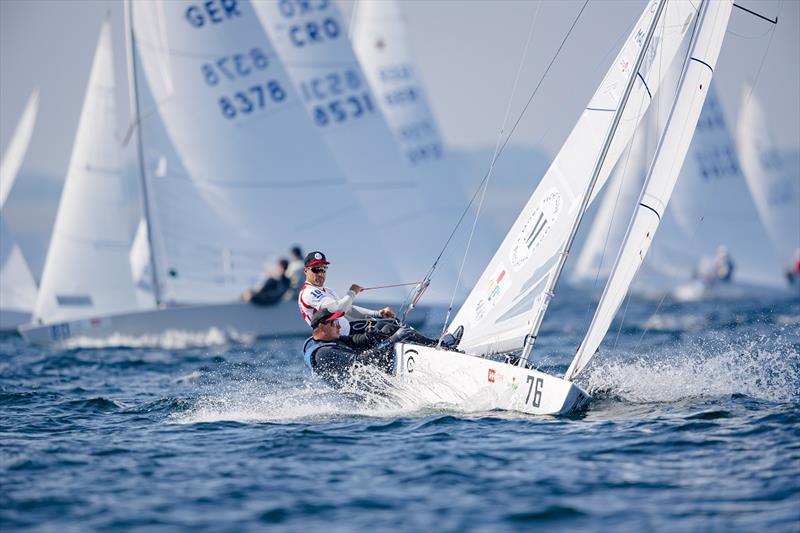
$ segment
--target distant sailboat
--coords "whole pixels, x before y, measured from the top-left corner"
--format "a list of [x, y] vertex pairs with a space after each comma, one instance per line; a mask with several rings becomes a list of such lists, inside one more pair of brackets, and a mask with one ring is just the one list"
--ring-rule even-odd
[[800, 289], [800, 276], [793, 277], [788, 274], [796, 268], [796, 263], [800, 258], [800, 176], [790, 174], [777, 151], [773, 138], [765, 120], [763, 112], [752, 87], [746, 85], [743, 90], [741, 107], [736, 134], [736, 141], [744, 174], [760, 217], [767, 231], [778, 262], [778, 268], [785, 271], [790, 282]]
[[0, 331], [14, 330], [21, 324], [28, 322], [36, 302], [37, 290], [36, 283], [19, 245], [4, 218], [4, 208], [23, 161], [29, 145], [38, 112], [38, 90], [35, 90], [28, 99], [27, 104], [3, 156], [0, 165]]
[[50, 324], [66, 320], [85, 319], [96, 315], [133, 310], [138, 308], [128, 262], [129, 237], [127, 224], [121, 214], [125, 208], [121, 152], [117, 138], [115, 85], [110, 25], [106, 20], [101, 29], [67, 174], [46, 259], [33, 320], [38, 324]]
[[[683, 171], [684, 176], [675, 187], [670, 210], [685, 237], [684, 247], [692, 251], [697, 259], [693, 267], [697, 280], [677, 287], [673, 295], [680, 299], [694, 299], [708, 297], [736, 297], [759, 294], [766, 288], [781, 288], [783, 284], [782, 273], [756, 210], [740, 165], [739, 157], [715, 90], [711, 86]], [[729, 257], [734, 269], [728, 282], [719, 281], [717, 269], [724, 269], [725, 252]]]
[[[732, 1], [704, 2], [697, 8], [689, 2], [660, 0], [649, 2], [602, 83], [478, 283], [448, 328], [452, 334], [459, 326], [464, 328], [460, 353], [408, 344], [395, 346], [395, 371], [412, 387], [419, 383], [429, 389], [432, 381], [453, 391], [455, 402], [477, 396], [492, 400], [495, 408], [538, 414], [562, 414], [584, 405], [589, 395], [573, 383], [597, 350], [651, 242], [676, 181], [711, 80], [732, 7]], [[527, 363], [577, 230], [591, 198], [604, 183], [641, 118], [636, 113], [646, 110], [665, 73], [683, 38], [696, 18], [691, 42], [671, 110], [634, 215], [593, 320], [563, 380], [528, 367]], [[521, 350], [519, 358], [497, 356]]]

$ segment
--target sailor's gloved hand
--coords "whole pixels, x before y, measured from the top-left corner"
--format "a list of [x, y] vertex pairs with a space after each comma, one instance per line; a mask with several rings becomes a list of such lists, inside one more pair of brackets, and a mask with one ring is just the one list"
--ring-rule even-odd
[[393, 343], [402, 341], [409, 336], [414, 332], [413, 328], [407, 325], [403, 325], [403, 326], [399, 328], [396, 332], [389, 337], [389, 342]]

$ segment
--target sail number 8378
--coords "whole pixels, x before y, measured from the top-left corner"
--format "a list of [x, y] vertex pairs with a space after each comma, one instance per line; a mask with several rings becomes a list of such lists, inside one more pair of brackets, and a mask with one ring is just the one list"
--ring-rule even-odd
[[275, 103], [283, 101], [286, 97], [286, 92], [278, 81], [274, 80], [270, 80], [266, 84], [262, 84], [252, 86], [246, 91], [238, 91], [232, 96], [223, 96], [218, 99], [220, 109], [223, 115], [229, 119], [233, 119], [240, 114], [249, 114], [256, 110], [259, 110], [264, 108], [268, 99]]

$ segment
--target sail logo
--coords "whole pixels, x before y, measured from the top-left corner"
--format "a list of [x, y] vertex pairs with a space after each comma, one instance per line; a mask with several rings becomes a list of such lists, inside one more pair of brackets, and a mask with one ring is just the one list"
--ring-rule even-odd
[[488, 377], [487, 375], [488, 382], [493, 383], [495, 382], [495, 377], [496, 371], [493, 369], [488, 369]]
[[494, 274], [488, 281], [483, 295], [476, 304], [474, 310], [474, 318], [472, 324], [476, 323], [483, 319], [486, 315], [495, 305], [506, 291], [506, 289], [512, 282], [504, 265], [500, 264]]
[[521, 269], [549, 232], [554, 222], [558, 219], [563, 203], [560, 192], [555, 187], [547, 191], [537, 207], [530, 215], [520, 231], [512, 248], [509, 259], [515, 271]]

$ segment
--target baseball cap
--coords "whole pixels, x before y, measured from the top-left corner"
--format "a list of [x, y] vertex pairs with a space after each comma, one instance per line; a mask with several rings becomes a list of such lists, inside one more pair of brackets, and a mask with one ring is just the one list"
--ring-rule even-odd
[[337, 312], [332, 312], [328, 310], [323, 308], [316, 312], [311, 320], [310, 324], [312, 329], [315, 329], [320, 323], [325, 322], [330, 322], [341, 317], [345, 315], [345, 312], [341, 311]]
[[306, 255], [304, 265], [305, 267], [309, 267], [325, 265], [331, 264], [327, 260], [325, 254], [319, 251], [313, 251]]

